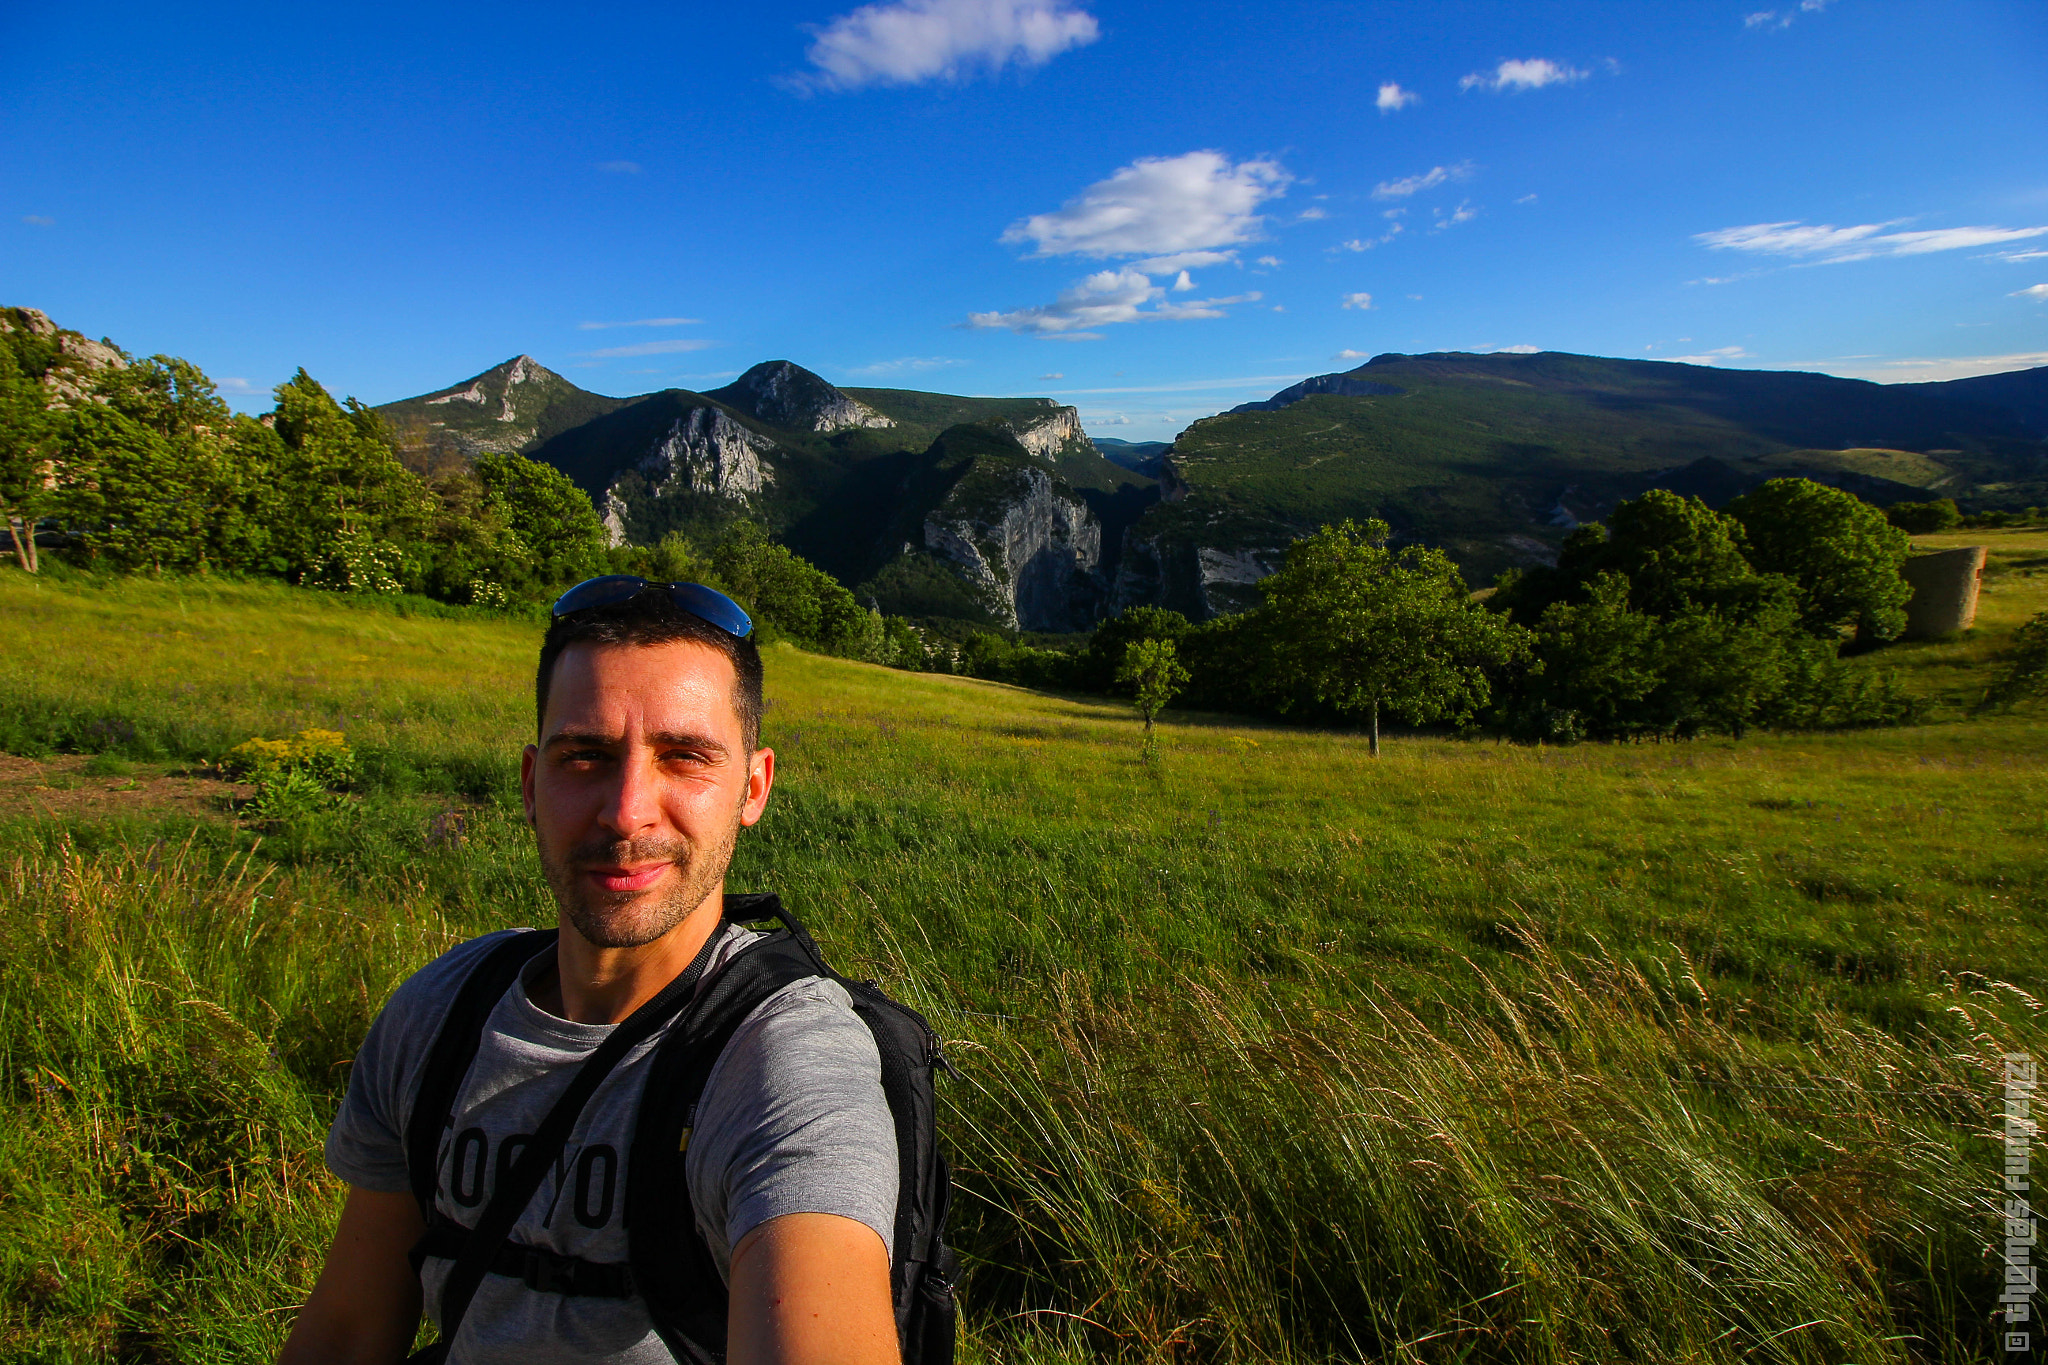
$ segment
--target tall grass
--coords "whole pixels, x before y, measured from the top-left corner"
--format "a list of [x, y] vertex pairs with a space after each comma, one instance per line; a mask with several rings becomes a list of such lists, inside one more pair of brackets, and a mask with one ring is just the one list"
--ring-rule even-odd
[[[781, 890], [849, 971], [874, 975], [939, 1019], [966, 1079], [949, 1087], [945, 1133], [958, 1161], [969, 1359], [1007, 1365], [1059, 1360], [1960, 1360], [1990, 1353], [1994, 1055], [2043, 1049], [2045, 729], [2036, 713], [1903, 732], [1555, 751], [1400, 737], [1375, 764], [1355, 736], [1179, 719], [1150, 767], [1128, 710], [774, 650], [768, 734], [782, 761], [770, 817], [742, 844], [734, 884]], [[255, 1360], [273, 1349], [313, 1273], [339, 1195], [318, 1150], [356, 1042], [389, 989], [448, 942], [550, 913], [504, 782], [454, 779], [509, 763], [525, 733], [530, 624], [406, 618], [261, 586], [30, 584], [0, 574], [0, 612], [33, 614], [50, 649], [0, 664], [0, 702], [24, 715], [125, 718], [159, 747], [128, 750], [146, 770], [314, 724], [345, 730], [373, 765], [369, 788], [344, 805], [264, 832], [166, 817], [19, 819], [0, 832], [0, 1357], [27, 1359]]]

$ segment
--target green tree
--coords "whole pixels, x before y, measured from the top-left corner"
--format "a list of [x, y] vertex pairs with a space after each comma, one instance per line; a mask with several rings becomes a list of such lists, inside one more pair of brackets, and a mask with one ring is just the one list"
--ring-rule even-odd
[[1097, 627], [1076, 662], [1076, 683], [1087, 691], [1108, 692], [1114, 688], [1129, 646], [1137, 640], [1164, 640], [1179, 643], [1194, 627], [1180, 612], [1149, 605], [1132, 606]]
[[1963, 520], [1960, 510], [1952, 497], [1928, 501], [1896, 503], [1885, 509], [1886, 519], [1894, 526], [1912, 535], [1937, 533], [1955, 528]]
[[2036, 614], [2018, 628], [2010, 648], [2002, 658], [2000, 670], [1977, 708], [1981, 710], [2007, 708], [2024, 697], [2048, 694], [2048, 610]]
[[1293, 543], [1283, 569], [1260, 583], [1267, 602], [1262, 609], [1278, 658], [1309, 698], [1342, 714], [1362, 716], [1370, 721], [1370, 753], [1379, 755], [1379, 717], [1382, 709], [1415, 724], [1465, 719], [1491, 700], [1489, 669], [1528, 657], [1530, 634], [1473, 601], [1456, 566], [1441, 550], [1419, 546], [1388, 548], [1389, 527], [1374, 519], [1361, 524], [1346, 520]]
[[1785, 575], [1796, 584], [1801, 627], [1823, 639], [1836, 639], [1844, 625], [1854, 625], [1862, 639], [1889, 640], [1903, 632], [1911, 589], [1898, 573], [1912, 545], [1906, 532], [1889, 523], [1881, 511], [1851, 494], [1805, 479], [1774, 479], [1731, 502], [1726, 512], [1744, 528], [1748, 562], [1761, 573]]
[[353, 398], [341, 405], [301, 368], [293, 379], [275, 388], [276, 406], [269, 419], [280, 444], [269, 452], [274, 462], [274, 496], [261, 510], [272, 529], [271, 551], [279, 571], [306, 581], [337, 581], [364, 555], [380, 560], [392, 553], [407, 578], [421, 577], [423, 567], [404, 549], [423, 545], [438, 508], [425, 485], [396, 459], [376, 414]]
[[1146, 752], [1155, 752], [1154, 720], [1157, 714], [1167, 706], [1190, 679], [1190, 675], [1179, 659], [1175, 643], [1169, 639], [1138, 638], [1128, 645], [1117, 673], [1117, 681], [1130, 688], [1144, 721]]
[[39, 567], [34, 544], [34, 530], [48, 499], [46, 484], [48, 417], [43, 388], [36, 378], [23, 370], [11, 345], [0, 345], [0, 515], [5, 517], [13, 547], [22, 569], [34, 573]]
[[543, 586], [564, 585], [602, 571], [608, 537], [587, 494], [559, 469], [515, 454], [484, 454], [474, 462], [475, 475], [525, 550], [532, 577]]

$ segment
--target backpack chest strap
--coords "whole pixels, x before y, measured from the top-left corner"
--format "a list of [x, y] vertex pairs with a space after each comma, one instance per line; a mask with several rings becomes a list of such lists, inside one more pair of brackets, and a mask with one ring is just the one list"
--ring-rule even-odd
[[[629, 1263], [600, 1262], [508, 1240], [495, 1252], [485, 1267], [487, 1272], [521, 1281], [530, 1290], [572, 1297], [629, 1298], [636, 1292], [634, 1275]], [[460, 1256], [469, 1236], [469, 1228], [437, 1212], [424, 1237], [411, 1252], [416, 1272], [427, 1257], [454, 1260]]]

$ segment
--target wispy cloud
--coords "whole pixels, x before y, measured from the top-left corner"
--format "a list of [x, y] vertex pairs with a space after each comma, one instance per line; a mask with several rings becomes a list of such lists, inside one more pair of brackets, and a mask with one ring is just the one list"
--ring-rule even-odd
[[1378, 86], [1376, 106], [1382, 114], [1396, 112], [1420, 101], [1420, 96], [1414, 92], [1403, 89], [1398, 83], [1386, 82]]
[[1372, 294], [1366, 292], [1357, 292], [1342, 295], [1341, 307], [1348, 310], [1371, 310], [1373, 306]]
[[25, 224], [40, 227], [54, 226], [54, 218], [41, 215], [31, 214], [22, 216], [20, 221]]
[[1747, 350], [1738, 344], [1714, 349], [1701, 353], [1657, 358], [1668, 362], [1706, 366], [1722, 364], [1735, 360], [1754, 358]]
[[1935, 382], [2048, 366], [2048, 351], [1994, 355], [1902, 358], [1872, 361], [1867, 357], [1839, 357], [1827, 360], [1789, 364], [1782, 368], [1815, 371], [1847, 377], [1867, 379], [1882, 383]]
[[1480, 211], [1470, 205], [1470, 200], [1459, 202], [1456, 208], [1447, 212], [1444, 208], [1438, 207], [1432, 210], [1435, 221], [1430, 228], [1430, 232], [1438, 232], [1460, 225], [1477, 217]]
[[266, 394], [268, 390], [243, 377], [222, 377], [214, 381], [219, 392], [229, 397], [246, 397]]
[[1538, 195], [1535, 193], [1530, 193], [1512, 200], [1514, 204], [1519, 205], [1532, 204], [1538, 202]]
[[637, 175], [642, 173], [643, 167], [638, 163], [628, 160], [614, 160], [597, 164], [597, 169], [602, 172], [613, 174], [624, 174]]
[[1100, 326], [1157, 320], [1182, 321], [1224, 317], [1227, 306], [1260, 300], [1259, 292], [1175, 303], [1166, 301], [1168, 288], [1155, 285], [1145, 273], [1128, 267], [1097, 272], [1064, 291], [1050, 304], [1005, 311], [971, 313], [963, 326], [976, 330], [997, 329], [1061, 339], [1094, 339], [1101, 334], [1089, 330]]
[[1492, 72], [1473, 72], [1460, 79], [1459, 90], [1465, 91], [1477, 88], [1503, 92], [1517, 92], [1537, 89], [1556, 84], [1570, 84], [1587, 78], [1589, 71], [1563, 65], [1544, 58], [1503, 60]]
[[1470, 178], [1474, 170], [1473, 162], [1467, 161], [1449, 166], [1436, 166], [1425, 172], [1400, 179], [1380, 182], [1372, 191], [1373, 197], [1381, 200], [1402, 199], [1447, 183], [1461, 182]]
[[1041, 382], [1063, 380], [1065, 376], [1063, 372], [1050, 372], [1037, 376], [1037, 380]]
[[1820, 13], [1832, 0], [1802, 0], [1797, 7], [1750, 12], [1744, 15], [1743, 25], [1747, 30], [1781, 31], [1790, 26], [1799, 15]]
[[709, 348], [719, 343], [710, 340], [694, 339], [672, 339], [594, 350], [583, 354], [596, 359], [622, 358], [696, 351]]
[[2013, 262], [2026, 262], [2035, 260], [2048, 259], [2048, 250], [2027, 250], [2022, 251], [1991, 253], [1990, 258]]
[[1266, 268], [1280, 268], [1284, 262], [1276, 256], [1264, 255], [1256, 259], [1255, 264]]
[[622, 321], [586, 321], [578, 324], [579, 330], [601, 330], [624, 327], [654, 327], [661, 328], [688, 325], [699, 325], [703, 320], [687, 317], [664, 317]]
[[1800, 258], [1813, 263], [1837, 263], [1874, 258], [1919, 255], [2029, 239], [2048, 234], [2048, 226], [2015, 228], [1971, 226], [1913, 231], [1887, 231], [1905, 220], [1839, 227], [1830, 224], [1808, 225], [1795, 220], [1747, 225], [1695, 234], [1694, 239], [1711, 249]]
[[1300, 372], [1288, 374], [1248, 376], [1225, 379], [1194, 380], [1161, 385], [1118, 387], [1055, 391], [1050, 396], [1082, 396], [1193, 392], [1208, 390], [1231, 390], [1258, 389], [1277, 383], [1283, 385], [1295, 383], [1304, 377]]
[[1296, 222], [1318, 221], [1327, 218], [1327, 211], [1320, 207], [1312, 206], [1299, 213], [1296, 218]]
[[1543, 348], [1531, 344], [1523, 343], [1511, 345], [1488, 345], [1475, 348], [1480, 354], [1539, 354]]
[[2012, 296], [2032, 299], [2037, 301], [2048, 302], [2048, 283], [2041, 283], [2015, 291]]
[[1005, 231], [1000, 241], [1012, 245], [1030, 242], [1037, 257], [1072, 255], [1103, 259], [1118, 256], [1157, 256], [1194, 251], [1214, 252], [1256, 239], [1264, 224], [1259, 205], [1282, 194], [1293, 177], [1274, 160], [1255, 159], [1233, 164], [1221, 151], [1200, 150], [1173, 157], [1141, 158], [1088, 188], [1057, 210], [1020, 219]]
[[1336, 362], [1342, 362], [1362, 360], [1370, 358], [1371, 353], [1347, 348], [1335, 354], [1331, 359]]
[[921, 372], [967, 364], [966, 360], [940, 357], [903, 357], [846, 369], [843, 373], [856, 376], [881, 376]]
[[900, 0], [863, 6], [819, 28], [805, 56], [816, 70], [798, 83], [842, 92], [872, 86], [907, 86], [932, 81], [960, 82], [976, 74], [1000, 72], [1005, 66], [1036, 67], [1069, 50], [1095, 42], [1101, 34], [1094, 16], [1066, 0]]

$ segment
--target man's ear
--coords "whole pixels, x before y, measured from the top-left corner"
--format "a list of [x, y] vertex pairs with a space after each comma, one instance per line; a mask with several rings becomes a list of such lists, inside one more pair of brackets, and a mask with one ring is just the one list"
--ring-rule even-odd
[[764, 814], [773, 780], [775, 757], [773, 749], [763, 748], [754, 752], [750, 757], [747, 782], [740, 812], [740, 825], [751, 828]]
[[521, 781], [522, 797], [526, 820], [530, 827], [537, 827], [535, 784], [539, 750], [537, 745], [530, 744], [523, 749]]

